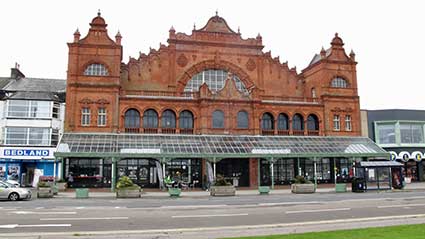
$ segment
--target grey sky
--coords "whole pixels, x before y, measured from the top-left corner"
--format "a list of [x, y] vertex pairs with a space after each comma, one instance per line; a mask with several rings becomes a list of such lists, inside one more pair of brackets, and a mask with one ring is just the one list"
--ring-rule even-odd
[[3, 1], [0, 10], [0, 28], [1, 32], [0, 57], [0, 76], [8, 76], [15, 62], [19, 63], [23, 72], [30, 77], [66, 78], [68, 50], [66, 43], [72, 41], [74, 32], [78, 27], [83, 38], [88, 30], [89, 24], [99, 8], [108, 25], [109, 34], [113, 38], [119, 29], [123, 37], [124, 55], [124, 62], [128, 61], [129, 56], [138, 57], [139, 52], [148, 53], [150, 47], [158, 49], [160, 43], [166, 43], [169, 28], [173, 25], [177, 32], [191, 33], [194, 23], [198, 29], [202, 27], [217, 9], [220, 16], [225, 18], [230, 27], [236, 31], [239, 26], [243, 38], [254, 37], [259, 33], [263, 36], [264, 51], [271, 51], [273, 57], [279, 56], [282, 62], [288, 61], [290, 67], [296, 66], [298, 73], [307, 66], [315, 53], [319, 53], [322, 46], [328, 48], [336, 31], [344, 41], [347, 54], [352, 48], [356, 54], [359, 92], [362, 108], [369, 109], [399, 108], [416, 109], [425, 109], [425, 96], [424, 92], [425, 78], [423, 74], [425, 49], [425, 4], [420, 1], [330, 1], [300, 1], [233, 1], [227, 0], [203, 1], [199, 0], [173, 1], [85, 1], [81, 0], [65, 1]]

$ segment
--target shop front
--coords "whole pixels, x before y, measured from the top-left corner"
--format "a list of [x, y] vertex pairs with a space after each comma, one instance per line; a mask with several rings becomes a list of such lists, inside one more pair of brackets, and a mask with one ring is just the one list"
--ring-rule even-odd
[[312, 181], [319, 183], [340, 182], [349, 181], [353, 172], [352, 166], [355, 161], [389, 157], [389, 154], [368, 138], [360, 137], [256, 136], [221, 135], [183, 135], [141, 134], [73, 133], [66, 133], [62, 138], [56, 154], [57, 160], [65, 162], [64, 177], [71, 173], [75, 186], [89, 187], [110, 187], [114, 190], [117, 179], [124, 175], [128, 176], [137, 184], [143, 187], [162, 188], [170, 185], [164, 185], [164, 180], [173, 182], [185, 187], [191, 188], [212, 185], [218, 174], [222, 175], [229, 182], [238, 187], [256, 187], [260, 185], [282, 185], [289, 184], [296, 175], [301, 175]]
[[0, 180], [5, 179], [18, 181], [23, 186], [33, 186], [34, 178], [36, 176], [50, 176], [59, 175], [57, 169], [59, 168], [56, 162], [53, 153], [55, 148], [36, 148], [14, 147], [0, 147]]
[[391, 156], [390, 155], [391, 160], [399, 162], [404, 165], [403, 170], [403, 175], [406, 183], [421, 181], [425, 181], [425, 164], [423, 159], [425, 151], [423, 148], [401, 147], [396, 148], [387, 148]]

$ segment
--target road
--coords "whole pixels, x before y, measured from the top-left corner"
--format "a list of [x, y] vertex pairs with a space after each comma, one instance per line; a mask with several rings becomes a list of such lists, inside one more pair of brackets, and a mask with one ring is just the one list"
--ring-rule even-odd
[[425, 223], [425, 191], [414, 192], [364, 193], [359, 194], [351, 193], [337, 194], [333, 193], [302, 195], [258, 195], [227, 197], [184, 198], [172, 199], [158, 198], [124, 199], [98, 198], [90, 199], [37, 199], [30, 201], [10, 202], [0, 201], [0, 238], [63, 238], [76, 235], [83, 236], [87, 234], [87, 238], [124, 238], [161, 238], [213, 238], [229, 236], [278, 233], [285, 233], [297, 231], [319, 230], [373, 226], [413, 223]]

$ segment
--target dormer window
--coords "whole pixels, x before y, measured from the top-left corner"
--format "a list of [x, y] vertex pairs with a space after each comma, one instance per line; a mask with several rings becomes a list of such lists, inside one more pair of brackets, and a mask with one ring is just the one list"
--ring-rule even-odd
[[109, 75], [108, 71], [104, 65], [102, 64], [94, 63], [96, 64], [90, 64], [86, 69], [84, 72], [84, 75], [89, 76], [107, 76]]
[[336, 77], [332, 80], [331, 85], [331, 87], [336, 88], [348, 88], [348, 85], [346, 80], [340, 77]]

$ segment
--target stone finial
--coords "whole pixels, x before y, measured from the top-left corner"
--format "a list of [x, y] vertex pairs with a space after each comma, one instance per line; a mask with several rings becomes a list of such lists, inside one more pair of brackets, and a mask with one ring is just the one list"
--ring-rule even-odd
[[116, 40], [116, 44], [121, 45], [122, 34], [121, 36], [119, 29], [115, 37]]
[[78, 28], [77, 28], [75, 32], [74, 33], [74, 43], [80, 42], [79, 41], [81, 35]]
[[99, 8], [98, 11], [97, 16], [101, 17], [99, 16], [101, 16], [101, 12]]
[[326, 56], [326, 52], [323, 46], [320, 52], [320, 55], [323, 60]]
[[350, 53], [349, 55], [351, 60], [352, 59], [354, 62], [355, 60], [355, 54], [352, 48]]

